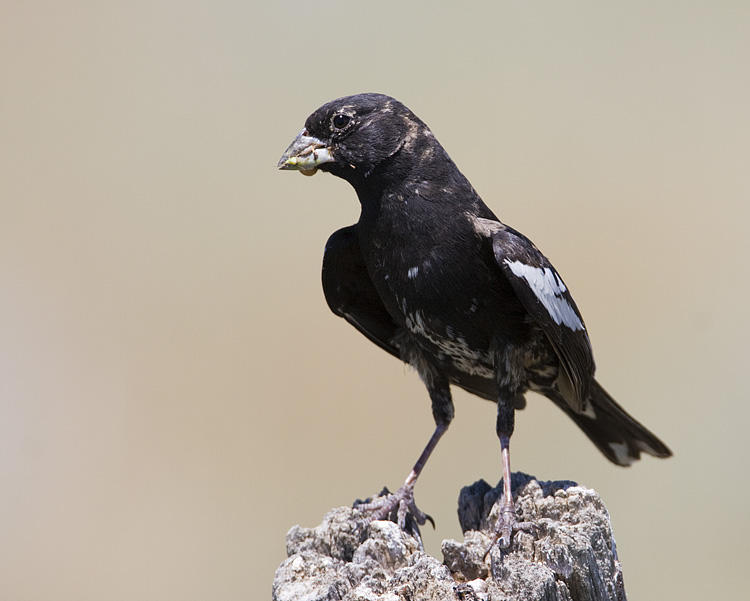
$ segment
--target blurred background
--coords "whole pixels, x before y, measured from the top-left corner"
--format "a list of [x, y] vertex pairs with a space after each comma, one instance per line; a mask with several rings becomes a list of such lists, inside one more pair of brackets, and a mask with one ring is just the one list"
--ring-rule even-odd
[[[543, 398], [530, 395], [528, 408], [517, 417], [512, 466], [545, 479], [572, 479], [599, 490], [609, 507], [629, 595], [634, 599], [740, 597], [745, 575], [735, 567], [750, 561], [747, 462], [748, 234], [750, 107], [750, 4], [681, 2], [496, 2], [479, 4], [372, 3], [364, 10], [349, 2], [256, 3], [231, 1], [6, 2], [0, 8], [0, 599], [14, 601], [269, 599], [274, 569], [284, 558], [284, 535], [293, 524], [316, 525], [327, 509], [401, 483], [433, 428], [428, 398], [417, 377], [327, 310], [319, 281], [323, 244], [333, 230], [357, 221], [359, 204], [346, 182], [321, 174], [311, 179], [274, 169], [277, 160], [311, 111], [332, 98], [362, 91], [382, 91], [402, 100], [425, 120], [488, 204], [507, 222], [533, 238], [564, 275], [585, 317], [595, 350], [599, 379], [620, 402], [672, 446], [674, 459], [646, 459], [628, 470], [609, 464], [563, 414]], [[439, 555], [440, 540], [460, 536], [455, 510], [459, 488], [480, 478], [497, 483], [500, 466], [493, 405], [456, 390], [456, 417], [417, 486], [417, 501], [438, 523], [424, 533], [428, 550]]]

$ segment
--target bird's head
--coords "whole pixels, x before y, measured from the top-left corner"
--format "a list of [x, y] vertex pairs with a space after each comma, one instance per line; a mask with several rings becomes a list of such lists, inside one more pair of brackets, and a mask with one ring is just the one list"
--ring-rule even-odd
[[330, 172], [353, 183], [367, 178], [376, 168], [395, 155], [406, 146], [412, 146], [427, 135], [432, 136], [425, 124], [400, 102], [386, 95], [367, 93], [340, 98], [324, 104], [307, 118], [304, 128], [285, 151], [278, 163], [279, 169], [295, 169], [306, 175], [313, 175], [319, 169]]

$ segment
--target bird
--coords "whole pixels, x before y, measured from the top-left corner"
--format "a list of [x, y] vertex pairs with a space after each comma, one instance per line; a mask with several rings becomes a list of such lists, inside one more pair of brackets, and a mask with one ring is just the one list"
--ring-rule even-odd
[[561, 275], [529, 238], [502, 222], [484, 202], [425, 123], [400, 101], [384, 94], [363, 93], [330, 100], [312, 113], [278, 162], [280, 170], [297, 170], [307, 176], [323, 171], [345, 180], [354, 188], [361, 208], [357, 223], [335, 231], [326, 242], [322, 265], [322, 287], [329, 309], [386, 352], [413, 366], [430, 396], [435, 429], [400, 489], [367, 505], [376, 520], [394, 514], [402, 528], [409, 513], [422, 525], [429, 517], [416, 507], [413, 488], [427, 461], [454, 416], [451, 385], [497, 404], [496, 432], [499, 439], [503, 488], [492, 544], [507, 549], [515, 531], [533, 528], [533, 524], [518, 521], [511, 491], [510, 441], [515, 425], [515, 412], [525, 407], [525, 393], [532, 390], [546, 397], [570, 417], [607, 459], [620, 466], [629, 466], [644, 453], [661, 458], [672, 455], [669, 448], [618, 404], [595, 379], [595, 367], [589, 335], [580, 312]]

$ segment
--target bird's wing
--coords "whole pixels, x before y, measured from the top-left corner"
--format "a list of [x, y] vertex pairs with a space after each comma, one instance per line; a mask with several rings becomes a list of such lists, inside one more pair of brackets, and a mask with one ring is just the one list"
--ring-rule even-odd
[[385, 308], [369, 276], [361, 253], [355, 224], [334, 232], [327, 242], [323, 260], [322, 273], [322, 281], [325, 298], [332, 312], [342, 317], [373, 342], [396, 357], [400, 357], [400, 352], [393, 339], [398, 327]]
[[491, 236], [493, 253], [496, 261], [532, 320], [541, 328], [551, 344], [570, 383], [572, 389], [568, 391], [561, 387], [561, 391], [573, 410], [579, 412], [584, 411], [590, 394], [590, 385], [595, 367], [590, 342], [583, 320], [571, 295], [559, 274], [547, 259], [528, 238], [499, 222], [489, 222], [493, 225], [488, 232]]

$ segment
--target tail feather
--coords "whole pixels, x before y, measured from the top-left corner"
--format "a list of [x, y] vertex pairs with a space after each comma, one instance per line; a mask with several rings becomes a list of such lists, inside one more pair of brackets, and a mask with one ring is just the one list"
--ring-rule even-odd
[[661, 458], [669, 457], [673, 454], [668, 447], [651, 432], [626, 412], [596, 381], [592, 380], [589, 403], [582, 413], [576, 413], [562, 397], [552, 399], [559, 407], [565, 411], [605, 456], [614, 463], [626, 467], [639, 459], [642, 452]]

